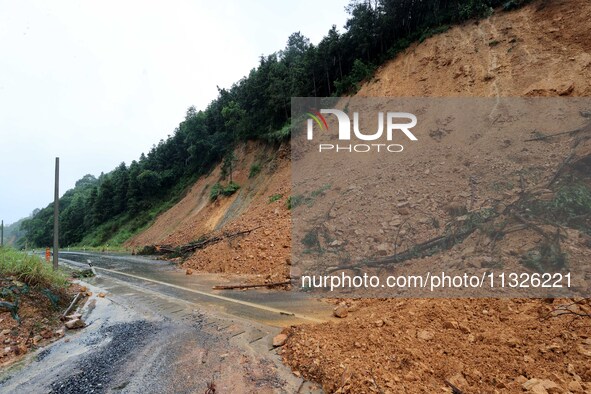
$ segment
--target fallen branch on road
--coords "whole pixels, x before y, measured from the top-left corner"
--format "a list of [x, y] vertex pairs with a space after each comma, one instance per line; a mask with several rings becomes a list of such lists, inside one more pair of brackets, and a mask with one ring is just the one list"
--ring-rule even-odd
[[262, 227], [263, 226], [258, 226], [248, 230], [239, 231], [234, 233], [225, 233], [219, 236], [205, 237], [196, 241], [176, 247], [169, 245], [159, 245], [155, 246], [156, 251], [171, 254], [177, 254], [186, 255], [193, 252], [198, 249], [203, 249], [208, 246], [219, 242], [225, 239], [230, 239], [239, 236], [243, 235], [248, 234]]
[[246, 289], [264, 287], [273, 287], [287, 285], [291, 284], [290, 280], [287, 281], [277, 282], [262, 284], [228, 285], [219, 285], [213, 286], [214, 291], [215, 290], [225, 290], [242, 289]]

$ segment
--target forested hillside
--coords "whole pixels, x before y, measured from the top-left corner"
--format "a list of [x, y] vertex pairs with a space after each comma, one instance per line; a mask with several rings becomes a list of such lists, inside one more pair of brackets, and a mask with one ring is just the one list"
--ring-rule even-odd
[[[471, 18], [487, 16], [498, 6], [507, 11], [520, 5], [526, 0], [473, 0], [425, 1], [403, 0], [353, 1], [347, 8], [350, 17], [341, 33], [334, 25], [316, 46], [298, 32], [290, 36], [284, 49], [267, 56], [261, 56], [259, 65], [229, 89], [219, 89], [218, 97], [203, 111], [190, 106], [184, 119], [169, 138], [162, 140], [145, 155], [128, 165], [123, 163], [111, 172], [98, 176], [86, 175], [60, 199], [61, 245], [99, 245], [107, 242], [119, 244], [150, 222], [160, 213], [179, 200], [188, 186], [225, 158], [230, 165], [234, 145], [249, 140], [259, 140], [278, 145], [290, 136], [290, 97], [327, 96], [343, 95], [356, 91], [359, 83], [372, 75], [376, 67], [416, 41], [445, 30], [451, 25]], [[46, 246], [51, 244], [53, 203], [22, 222], [22, 228], [27, 234], [19, 240], [19, 245]]]
[[16, 241], [24, 236], [24, 232], [21, 228], [21, 224], [26, 219], [22, 219], [9, 225], [5, 224], [4, 231], [4, 244], [9, 245], [15, 245]]

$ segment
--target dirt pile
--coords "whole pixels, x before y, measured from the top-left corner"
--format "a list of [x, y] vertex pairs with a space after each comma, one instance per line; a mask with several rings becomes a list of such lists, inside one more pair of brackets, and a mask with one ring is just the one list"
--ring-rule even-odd
[[[453, 392], [447, 381], [465, 393], [544, 393], [591, 392], [591, 319], [572, 316], [545, 317], [566, 300], [469, 299], [426, 300], [412, 299], [373, 300], [346, 301], [347, 316], [336, 323], [290, 328], [283, 352], [284, 359], [297, 373], [321, 383], [328, 392], [381, 393]], [[498, 12], [487, 19], [458, 26], [414, 46], [383, 66], [359, 92], [358, 97], [401, 96], [454, 96], [473, 97], [534, 96], [591, 96], [591, 3], [586, 0], [536, 1], [513, 13]], [[489, 200], [514, 203], [526, 189], [540, 199], [552, 199], [558, 191], [545, 187], [571, 152], [576, 136], [566, 135], [551, 141], [524, 141], [538, 136], [527, 129], [520, 135], [473, 134], [468, 137], [446, 133], [444, 124], [439, 132], [423, 139], [420, 150], [400, 167], [392, 197], [400, 207], [397, 217], [385, 218], [381, 234], [365, 234], [375, 240], [385, 231], [402, 233], [400, 248], [433, 238], [442, 231], [432, 224], [466, 220], [464, 212], [485, 206]], [[198, 251], [184, 263], [186, 267], [212, 272], [230, 272], [260, 275], [269, 281], [286, 277], [289, 266], [291, 218], [286, 202], [290, 192], [290, 167], [285, 150], [266, 162], [252, 145], [237, 153], [235, 180], [242, 186], [239, 193], [211, 204], [208, 190], [220, 177], [220, 168], [198, 182], [182, 202], [161, 216], [152, 227], [131, 241], [132, 245], [161, 244], [179, 245], [207, 236], [256, 229], [243, 238], [223, 241]], [[414, 263], [433, 267], [455, 261], [484, 269], [501, 259], [510, 266], [518, 264], [545, 238], [536, 230], [527, 226], [493, 242], [489, 233], [476, 232], [443, 253], [418, 259]], [[568, 227], [560, 245], [573, 261], [588, 263], [591, 244], [584, 232]], [[585, 173], [591, 148], [588, 140], [579, 144], [567, 171], [580, 177]], [[325, 189], [317, 204], [329, 204], [344, 192], [357, 193], [367, 186], [360, 183], [352, 189]], [[375, 254], [393, 254], [393, 245], [386, 241]], [[250, 166], [261, 161], [261, 173], [249, 178]], [[589, 314], [589, 305], [576, 305], [569, 308]], [[491, 242], [498, 253], [490, 256]], [[350, 231], [359, 230], [353, 223]], [[340, 238], [352, 239], [347, 233]], [[565, 130], [544, 130], [549, 133]]]
[[[371, 300], [362, 301], [346, 300], [350, 315], [337, 324], [326, 323], [321, 325], [295, 327], [288, 330], [289, 337], [287, 346], [282, 349], [285, 361], [301, 374], [323, 383], [326, 392], [379, 393], [428, 393], [451, 392], [449, 382], [465, 393], [521, 393], [547, 379], [546, 389], [532, 392], [539, 393], [591, 392], [591, 316], [585, 319], [572, 316], [551, 317], [551, 312], [560, 305], [559, 301], [492, 299], [466, 300], [409, 300], [392, 299], [378, 302]], [[591, 307], [587, 304], [569, 306], [570, 311], [591, 313]]]

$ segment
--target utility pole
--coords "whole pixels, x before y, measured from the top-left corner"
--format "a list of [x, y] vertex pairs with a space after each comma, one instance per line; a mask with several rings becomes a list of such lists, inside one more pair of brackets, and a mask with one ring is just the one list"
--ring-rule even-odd
[[3, 221], [2, 219], [0, 226], [0, 247], [1, 249], [4, 245], [3, 237], [4, 235], [4, 226]]
[[58, 269], [59, 238], [59, 157], [56, 157], [55, 162], [55, 177], [54, 200], [54, 222], [53, 237], [54, 235], [53, 244], [53, 269], [56, 270]]

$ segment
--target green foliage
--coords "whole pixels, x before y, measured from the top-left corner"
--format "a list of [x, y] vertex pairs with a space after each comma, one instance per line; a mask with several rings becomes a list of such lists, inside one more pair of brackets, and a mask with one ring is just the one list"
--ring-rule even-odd
[[511, 11], [516, 9], [531, 1], [532, 0], [508, 0], [510, 1], [506, 1], [503, 5], [503, 10], [506, 11]]
[[217, 182], [212, 187], [210, 190], [210, 199], [212, 202], [217, 200], [220, 195], [226, 196], [230, 196], [240, 189], [240, 186], [234, 182], [230, 182], [228, 185], [224, 186]]
[[44, 262], [37, 256], [31, 255], [5, 247], [0, 249], [0, 276], [5, 277], [11, 276], [31, 287], [36, 288], [48, 288], [60, 291], [64, 289], [69, 285], [65, 274], [60, 270], [54, 271], [51, 265]]
[[5, 224], [4, 231], [4, 244], [8, 246], [16, 246], [25, 235], [25, 231], [21, 229], [22, 222], [26, 219], [22, 219], [9, 225]]
[[229, 184], [222, 189], [221, 193], [225, 196], [229, 196], [233, 194], [240, 189], [240, 186], [236, 183], [234, 182], [230, 182]]
[[310, 197], [313, 199], [317, 198], [318, 196], [322, 195], [328, 190], [331, 188], [331, 184], [324, 184], [319, 188], [315, 190], [314, 190], [310, 193]]
[[353, 64], [352, 70], [346, 77], [341, 80], [335, 82], [335, 86], [337, 95], [343, 95], [349, 93], [355, 93], [359, 88], [359, 84], [368, 78], [373, 74], [375, 70], [375, 66], [365, 63], [359, 59], [356, 59]]
[[302, 240], [302, 243], [309, 249], [319, 249], [321, 248], [319, 236], [318, 231], [317, 229], [312, 229], [305, 234]]
[[260, 163], [253, 163], [250, 168], [249, 177], [250, 178], [252, 178], [259, 174], [261, 170], [261, 166]]
[[591, 215], [591, 192], [590, 188], [583, 184], [574, 184], [561, 188], [556, 195], [556, 197], [548, 204], [548, 208], [552, 211], [555, 216], [564, 220], [568, 220], [578, 216]]
[[233, 167], [236, 160], [236, 156], [232, 150], [230, 153], [225, 156], [222, 163], [221, 172], [221, 179], [225, 179], [229, 176], [230, 177], [230, 181], [232, 181]]
[[210, 192], [210, 201], [216, 201], [222, 192], [223, 188], [219, 182], [217, 182], [211, 187]]
[[561, 251], [559, 245], [545, 240], [541, 245], [527, 252], [521, 259], [521, 263], [525, 266], [538, 272], [546, 272], [557, 271], [567, 266], [567, 259], [566, 254]]
[[[269, 203], [271, 203], [275, 202], [279, 200], [283, 197], [283, 194], [275, 194], [269, 197]], [[291, 197], [290, 198], [291, 200]]]
[[312, 206], [317, 198], [324, 195], [325, 192], [331, 188], [331, 184], [325, 184], [319, 188], [308, 193], [304, 194], [293, 195], [288, 198], [287, 203], [287, 207], [289, 210], [294, 209], [299, 206], [303, 204], [308, 206]]
[[298, 206], [301, 205], [304, 200], [304, 196], [302, 195], [293, 195], [288, 197], [287, 202], [287, 208], [290, 210], [294, 209]]
[[288, 119], [288, 122], [281, 128], [275, 131], [265, 134], [262, 138], [266, 141], [272, 143], [280, 143], [284, 141], [288, 140], [291, 135], [291, 123]]
[[536, 215], [559, 224], [579, 229], [591, 235], [591, 229], [588, 225], [588, 222], [591, 218], [591, 189], [583, 183], [566, 184], [560, 188], [551, 201], [534, 201], [530, 209]]
[[446, 24], [440, 26], [434, 27], [430, 27], [424, 30], [419, 37], [419, 42], [422, 42], [428, 38], [436, 35], [439, 34], [446, 32], [450, 27], [450, 26]]

